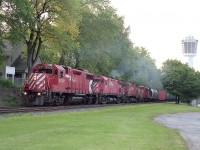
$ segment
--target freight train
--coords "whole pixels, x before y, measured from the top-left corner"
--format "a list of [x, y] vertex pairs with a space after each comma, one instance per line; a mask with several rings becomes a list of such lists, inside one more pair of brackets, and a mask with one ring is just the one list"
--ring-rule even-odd
[[29, 74], [28, 81], [24, 84], [23, 95], [27, 106], [59, 105], [80, 104], [90, 104], [123, 103], [137, 102], [156, 101], [172, 101], [176, 99], [176, 96], [168, 93], [164, 90], [158, 90], [139, 85], [134, 84], [118, 80], [108, 77], [100, 75], [96, 75], [91, 73], [87, 70], [75, 69], [67, 66], [52, 64], [36, 64], [32, 69], [32, 73]]

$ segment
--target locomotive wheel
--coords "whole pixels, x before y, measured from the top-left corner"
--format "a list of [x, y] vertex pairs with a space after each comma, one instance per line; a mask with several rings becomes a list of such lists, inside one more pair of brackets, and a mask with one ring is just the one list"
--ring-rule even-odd
[[59, 106], [60, 105], [60, 101], [58, 96], [56, 96], [54, 100], [54, 104], [55, 106]]
[[63, 105], [64, 98], [63, 98], [60, 96], [56, 96], [56, 97], [54, 102], [56, 106]]
[[63, 105], [63, 99], [59, 96], [53, 96], [53, 98], [51, 100], [50, 105], [59, 106], [59, 105]]
[[100, 104], [106, 104], [107, 102], [106, 97], [101, 97], [100, 102]]
[[53, 106], [54, 105], [53, 101], [48, 104], [51, 106]]
[[96, 104], [97, 101], [96, 98], [93, 97], [92, 100], [92, 104]]
[[86, 104], [90, 104], [88, 105], [93, 104], [94, 104], [94, 102], [93, 97], [88, 97], [86, 101]]
[[137, 99], [133, 98], [131, 99], [133, 99], [133, 103], [137, 103]]
[[119, 98], [117, 98], [116, 103], [119, 104], [121, 103], [121, 99]]
[[72, 102], [72, 96], [65, 96], [64, 100], [63, 105], [70, 105]]

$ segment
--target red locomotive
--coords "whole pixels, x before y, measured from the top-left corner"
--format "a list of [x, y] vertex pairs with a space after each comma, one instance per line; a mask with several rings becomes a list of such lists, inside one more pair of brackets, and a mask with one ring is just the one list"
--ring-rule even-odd
[[86, 104], [105, 103], [137, 102], [138, 101], [162, 101], [175, 99], [173, 95], [169, 95], [166, 91], [159, 91], [142, 86], [137, 86], [136, 84], [132, 84], [128, 82], [125, 82], [108, 77], [95, 75], [85, 70], [74, 69], [70, 67], [60, 65], [50, 64], [38, 64], [32, 68], [32, 73], [30, 73], [29, 78], [27, 82], [24, 86], [24, 90], [23, 92], [27, 105], [30, 106], [39, 105], [37, 106], [48, 105], [64, 105], [76, 103]]

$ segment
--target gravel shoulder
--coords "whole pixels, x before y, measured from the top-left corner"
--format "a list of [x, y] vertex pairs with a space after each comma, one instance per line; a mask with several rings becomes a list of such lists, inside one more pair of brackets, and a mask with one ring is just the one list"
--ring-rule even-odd
[[189, 113], [184, 113], [170, 114], [166, 114], [158, 116], [155, 119], [155, 121], [160, 123], [166, 126], [171, 128], [176, 129], [179, 131], [181, 136], [183, 137], [187, 144], [190, 150], [199, 150], [200, 148], [200, 112], [191, 112]]

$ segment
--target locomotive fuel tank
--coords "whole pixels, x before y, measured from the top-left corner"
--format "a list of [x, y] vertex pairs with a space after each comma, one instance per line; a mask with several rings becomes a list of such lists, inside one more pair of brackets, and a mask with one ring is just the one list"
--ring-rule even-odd
[[71, 100], [71, 102], [69, 103], [74, 104], [79, 104], [83, 103], [84, 98], [82, 97], [72, 97]]

